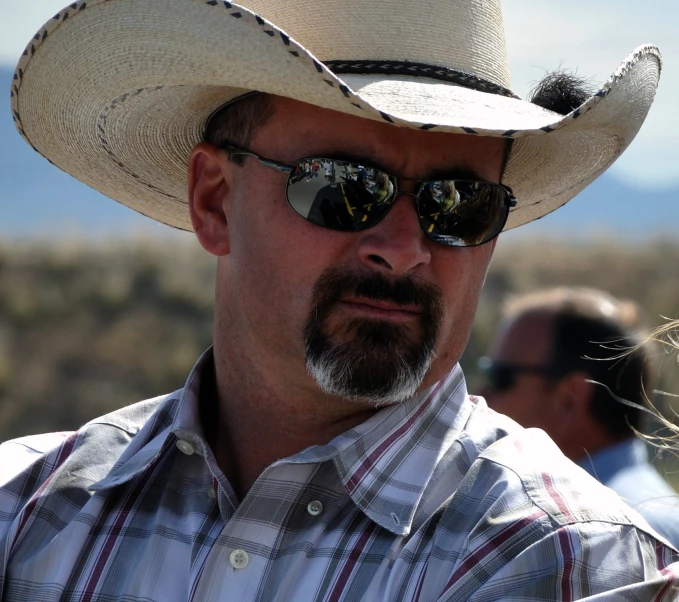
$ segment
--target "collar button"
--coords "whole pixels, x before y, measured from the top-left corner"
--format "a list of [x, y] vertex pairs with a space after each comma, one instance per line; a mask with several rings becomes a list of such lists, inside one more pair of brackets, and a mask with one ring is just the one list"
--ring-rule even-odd
[[176, 442], [177, 448], [183, 453], [188, 456], [193, 455], [195, 451], [194, 447], [187, 441], [180, 439]]
[[312, 516], [317, 516], [321, 514], [323, 510], [323, 504], [317, 500], [313, 500], [308, 504], [307, 509], [308, 513]]

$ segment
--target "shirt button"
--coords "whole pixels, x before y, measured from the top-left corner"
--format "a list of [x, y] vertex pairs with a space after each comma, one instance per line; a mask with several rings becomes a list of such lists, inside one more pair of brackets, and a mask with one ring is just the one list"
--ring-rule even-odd
[[189, 456], [195, 453], [194, 447], [188, 442], [184, 440], [180, 439], [176, 442], [177, 448], [183, 453]]
[[247, 565], [249, 561], [249, 557], [246, 551], [241, 549], [237, 549], [232, 551], [230, 555], [230, 562], [234, 569], [244, 569]]
[[216, 499], [217, 496], [215, 488], [213, 486], [209, 486], [211, 487], [208, 487], [207, 492], [208, 497], [213, 498], [211, 499]]
[[319, 500], [314, 500], [309, 503], [307, 507], [308, 513], [313, 516], [317, 516], [321, 514], [323, 510], [323, 505]]

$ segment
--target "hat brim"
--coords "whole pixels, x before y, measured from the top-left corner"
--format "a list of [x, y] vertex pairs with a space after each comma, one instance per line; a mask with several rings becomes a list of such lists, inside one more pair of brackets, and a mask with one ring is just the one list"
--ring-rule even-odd
[[519, 200], [504, 229], [509, 229], [541, 217], [564, 204], [608, 168], [632, 141], [653, 103], [661, 67], [660, 54], [655, 46], [645, 45], [633, 52], [595, 95], [565, 117], [521, 100], [477, 91], [418, 76], [336, 75], [285, 32], [245, 8], [222, 2], [91, 0], [70, 5], [44, 26], [28, 46], [17, 66], [11, 92], [14, 121], [23, 137], [52, 163], [100, 192], [153, 219], [183, 230], [192, 230], [187, 207], [187, 162], [193, 146], [201, 140], [207, 119], [227, 101], [253, 90], [284, 96], [333, 110], [409, 128], [515, 139], [503, 180]]

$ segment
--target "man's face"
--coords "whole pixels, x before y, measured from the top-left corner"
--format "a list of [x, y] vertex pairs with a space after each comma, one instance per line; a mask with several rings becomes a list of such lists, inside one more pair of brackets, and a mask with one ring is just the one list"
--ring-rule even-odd
[[559, 405], [554, 398], [556, 385], [554, 379], [542, 373], [538, 369], [550, 366], [551, 341], [553, 327], [552, 318], [544, 314], [528, 313], [502, 323], [491, 347], [490, 360], [509, 366], [538, 368], [536, 372], [516, 370], [506, 382], [507, 387], [499, 390], [486, 386], [482, 392], [490, 407], [508, 416], [523, 426], [541, 428], [549, 433], [553, 431], [559, 419], [558, 410]]
[[[255, 159], [246, 159], [245, 166], [231, 166], [232, 179], [223, 204], [228, 226], [229, 252], [219, 259], [217, 323], [230, 338], [215, 345], [232, 345], [259, 358], [269, 373], [275, 373], [282, 385], [309, 391], [310, 387], [340, 397], [378, 404], [402, 399], [442, 378], [458, 360], [466, 344], [494, 242], [474, 248], [448, 248], [425, 237], [418, 222], [413, 196], [402, 194], [384, 219], [373, 228], [355, 233], [333, 231], [310, 224], [288, 207], [285, 194], [286, 175], [262, 166]], [[254, 134], [249, 149], [263, 156], [290, 164], [309, 156], [353, 159], [401, 177], [423, 179], [473, 172], [481, 179], [499, 182], [505, 144], [505, 140], [410, 130], [370, 121], [275, 97], [273, 118]], [[398, 181], [401, 193], [415, 190], [412, 182]]]

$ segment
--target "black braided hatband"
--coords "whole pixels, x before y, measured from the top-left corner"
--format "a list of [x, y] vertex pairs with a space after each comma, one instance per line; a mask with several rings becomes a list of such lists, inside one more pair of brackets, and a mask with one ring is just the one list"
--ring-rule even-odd
[[467, 73], [443, 67], [439, 67], [421, 63], [393, 61], [347, 60], [331, 60], [322, 62], [336, 75], [345, 74], [369, 74], [406, 75], [426, 77], [444, 81], [475, 90], [517, 99], [521, 99], [508, 89], [472, 74]]

